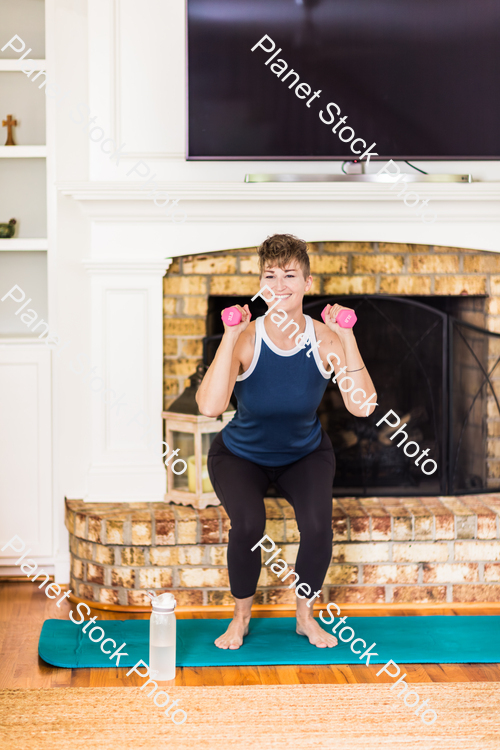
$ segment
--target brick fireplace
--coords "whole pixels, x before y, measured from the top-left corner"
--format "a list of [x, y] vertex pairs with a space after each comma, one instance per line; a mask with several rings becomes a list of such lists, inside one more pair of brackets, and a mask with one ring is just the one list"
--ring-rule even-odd
[[[308, 244], [314, 281], [309, 297], [317, 295], [357, 295], [361, 294], [421, 297], [423, 302], [433, 297], [459, 297], [461, 302], [459, 313], [454, 312], [462, 321], [496, 333], [500, 333], [500, 254], [456, 248], [422, 245], [355, 242], [318, 242]], [[255, 247], [229, 252], [190, 256], [175, 259], [164, 280], [164, 400], [166, 409], [182, 390], [202, 355], [202, 340], [207, 334], [207, 319], [210, 298], [238, 296], [249, 299], [258, 291], [257, 258]], [[498, 488], [500, 477], [500, 416], [493, 395], [488, 393], [483, 414], [475, 415], [478, 430], [483, 429], [482, 420], [487, 428], [487, 466], [484, 486]], [[489, 337], [484, 362], [490, 370], [500, 354], [500, 339]], [[458, 360], [462, 381], [466, 378], [467, 362]], [[465, 384], [466, 391], [476, 387], [475, 376], [471, 375], [471, 384]], [[491, 378], [493, 383], [500, 381], [500, 367]]]
[[[335, 498], [333, 516], [335, 548], [323, 590], [323, 601], [371, 603], [500, 601], [500, 494], [434, 497]], [[226, 564], [228, 518], [221, 507], [198, 510], [159, 503], [117, 505], [67, 502], [66, 525], [70, 532], [72, 566], [71, 585], [76, 595], [91, 601], [124, 606], [147, 605], [146, 588], [168, 588], [174, 591], [180, 604], [204, 605], [230, 603]], [[309, 245], [314, 282], [311, 295], [374, 294], [400, 296], [469, 296], [471, 304], [462, 306], [462, 320], [500, 333], [500, 254], [442, 246], [357, 242], [316, 242]], [[210, 296], [253, 296], [258, 288], [256, 248], [244, 249], [175, 258], [164, 280], [164, 409], [182, 392], [202, 355], [202, 340], [206, 335]], [[292, 563], [297, 552], [298, 533], [292, 510], [282, 498], [267, 498], [267, 533], [283, 547], [284, 559]], [[487, 397], [487, 486], [497, 485], [500, 474], [500, 416], [493, 398]], [[265, 568], [260, 579], [256, 601], [263, 604], [292, 603], [295, 595]], [[500, 354], [499, 339], [489, 340], [487, 358], [491, 366]]]
[[[310, 294], [340, 295], [347, 294], [430, 295], [480, 295], [487, 298], [486, 319], [472, 310], [467, 321], [500, 333], [500, 255], [466, 249], [425, 245], [356, 242], [317, 242], [308, 244], [314, 281]], [[255, 247], [228, 252], [189, 256], [175, 259], [164, 279], [164, 395], [166, 408], [184, 388], [188, 377], [202, 355], [202, 340], [205, 335], [209, 295], [254, 295], [258, 289], [257, 258]], [[500, 472], [500, 451], [491, 457]], [[498, 353], [494, 350], [489, 353], [492, 358]]]

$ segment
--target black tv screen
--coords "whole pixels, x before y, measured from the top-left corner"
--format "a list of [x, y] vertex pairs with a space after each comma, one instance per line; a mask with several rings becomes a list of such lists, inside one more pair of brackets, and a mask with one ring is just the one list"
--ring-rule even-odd
[[371, 147], [372, 159], [500, 159], [500, 0], [188, 0], [188, 159], [306, 159], [351, 160]]

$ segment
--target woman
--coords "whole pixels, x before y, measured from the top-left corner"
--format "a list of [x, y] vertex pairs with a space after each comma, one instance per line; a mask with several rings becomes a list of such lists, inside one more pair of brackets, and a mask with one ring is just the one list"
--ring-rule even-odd
[[[231, 521], [228, 548], [228, 566], [231, 591], [235, 600], [233, 619], [226, 632], [214, 642], [220, 648], [238, 649], [248, 631], [252, 603], [261, 569], [261, 547], [252, 550], [263, 537], [266, 520], [264, 498], [271, 481], [294, 509], [300, 534], [300, 544], [295, 567], [299, 579], [319, 595], [332, 556], [332, 487], [335, 470], [335, 459], [330, 439], [322, 429], [316, 412], [334, 367], [336, 372], [346, 368], [356, 387], [373, 393], [373, 384], [360, 355], [352, 329], [343, 329], [335, 322], [337, 314], [343, 309], [340, 305], [328, 306], [325, 325], [302, 313], [303, 298], [313, 285], [306, 243], [290, 235], [274, 235], [266, 240], [259, 249], [261, 287], [267, 286], [275, 295], [265, 294], [274, 310], [252, 322], [248, 305], [239, 308], [242, 318], [238, 326], [227, 326], [216, 355], [197, 393], [197, 403], [202, 414], [215, 418], [226, 410], [234, 387], [238, 408], [233, 420], [214, 439], [208, 457], [208, 470], [214, 488]], [[336, 646], [338, 640], [319, 626], [306, 599], [297, 598], [296, 633], [307, 636], [311, 644], [321, 648]], [[342, 393], [346, 408], [355, 416], [368, 416], [348, 398], [348, 393]]]

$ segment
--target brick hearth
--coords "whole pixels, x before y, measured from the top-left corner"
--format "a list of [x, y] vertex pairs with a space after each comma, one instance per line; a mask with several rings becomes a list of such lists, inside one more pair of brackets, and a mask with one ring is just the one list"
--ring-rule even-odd
[[[407, 602], [494, 602], [500, 600], [500, 493], [477, 496], [426, 498], [346, 498], [333, 500], [334, 551], [323, 589], [322, 600], [348, 603]], [[71, 588], [75, 595], [87, 600], [109, 604], [140, 606], [149, 604], [145, 589], [167, 589], [174, 592], [178, 603], [184, 605], [228, 604], [232, 602], [229, 591], [226, 562], [228, 518], [221, 506], [201, 510], [159, 503], [109, 504], [91, 504], [80, 501], [66, 501], [66, 524], [70, 534], [71, 566]], [[282, 557], [290, 564], [296, 560], [299, 536], [293, 510], [284, 499], [266, 499], [267, 521], [266, 532], [283, 550]], [[263, 567], [255, 602], [265, 604], [294, 603], [294, 593], [269, 570]]]

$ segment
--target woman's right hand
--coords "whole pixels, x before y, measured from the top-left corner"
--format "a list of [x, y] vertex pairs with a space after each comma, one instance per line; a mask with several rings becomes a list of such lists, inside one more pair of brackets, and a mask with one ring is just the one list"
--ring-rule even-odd
[[[236, 325], [230, 326], [223, 322], [225, 334], [231, 334], [237, 337], [247, 328], [251, 320], [251, 313], [249, 309], [248, 304], [247, 304], [242, 307], [240, 305], [236, 305], [232, 306], [238, 310], [241, 314], [241, 319], [240, 323]], [[221, 313], [221, 317], [224, 311], [224, 309]]]

